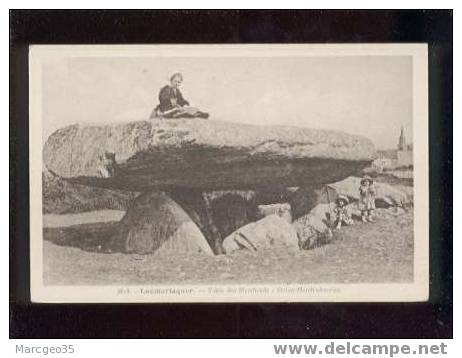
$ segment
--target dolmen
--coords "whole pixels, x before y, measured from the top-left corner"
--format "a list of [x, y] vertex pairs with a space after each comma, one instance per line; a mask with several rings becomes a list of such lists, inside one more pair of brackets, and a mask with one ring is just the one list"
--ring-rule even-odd
[[116, 239], [125, 252], [150, 253], [170, 249], [174, 251], [184, 248], [188, 252], [215, 254], [223, 253], [223, 239], [242, 227], [261, 218], [261, 204], [272, 204], [259, 199], [277, 196], [294, 186], [314, 190], [326, 184], [340, 181], [362, 170], [375, 159], [375, 149], [370, 139], [338, 131], [282, 126], [262, 126], [201, 119], [173, 119], [169, 120], [146, 120], [116, 124], [76, 124], [57, 130], [46, 141], [43, 154], [45, 168], [55, 175], [69, 182], [94, 187], [137, 192], [141, 193], [129, 208], [121, 223], [123, 228]]

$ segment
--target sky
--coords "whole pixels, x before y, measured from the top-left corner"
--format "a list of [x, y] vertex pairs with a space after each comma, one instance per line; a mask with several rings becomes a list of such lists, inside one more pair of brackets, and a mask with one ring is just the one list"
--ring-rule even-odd
[[412, 62], [409, 56], [330, 56], [326, 57], [199, 57], [177, 58], [89, 57], [65, 58], [43, 65], [42, 78], [43, 123], [44, 139], [57, 129], [75, 123], [104, 123], [123, 122], [147, 119], [158, 102], [158, 91], [168, 83], [171, 73], [182, 72], [184, 79], [181, 89], [184, 96], [192, 105], [210, 113], [210, 119], [262, 125], [285, 125], [342, 130], [354, 134], [361, 134], [371, 139], [379, 150], [396, 148], [401, 126], [404, 126], [408, 140], [412, 142]]

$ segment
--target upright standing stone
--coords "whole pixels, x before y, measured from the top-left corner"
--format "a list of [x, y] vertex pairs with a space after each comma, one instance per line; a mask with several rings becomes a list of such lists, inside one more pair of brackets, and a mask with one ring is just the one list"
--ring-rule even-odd
[[200, 230], [194, 222], [182, 208], [174, 201], [164, 193], [152, 192], [142, 194], [136, 199], [131, 207], [121, 221], [120, 226], [120, 231], [115, 244], [126, 252], [131, 252], [141, 254], [147, 254], [157, 251], [177, 253], [181, 252], [188, 253], [198, 253], [213, 254], [213, 253], [207, 241]]

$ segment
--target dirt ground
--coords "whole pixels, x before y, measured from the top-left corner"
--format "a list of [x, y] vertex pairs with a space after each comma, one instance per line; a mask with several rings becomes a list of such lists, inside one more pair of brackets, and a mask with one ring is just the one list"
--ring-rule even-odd
[[162, 257], [156, 254], [143, 256], [118, 253], [105, 254], [91, 251], [92, 245], [109, 240], [108, 233], [112, 233], [116, 224], [110, 222], [92, 225], [92, 235], [87, 236], [76, 228], [69, 230], [62, 230], [55, 228], [45, 229], [43, 250], [44, 260], [44, 284], [49, 285], [109, 285], [223, 283], [229, 284], [244, 283], [248, 284], [267, 283], [398, 283], [413, 281], [413, 210], [396, 217], [390, 216], [378, 217], [375, 223], [358, 223], [335, 232], [333, 242], [308, 251], [289, 252], [285, 250], [252, 252], [248, 251], [240, 251], [229, 255], [211, 256], [188, 256]]

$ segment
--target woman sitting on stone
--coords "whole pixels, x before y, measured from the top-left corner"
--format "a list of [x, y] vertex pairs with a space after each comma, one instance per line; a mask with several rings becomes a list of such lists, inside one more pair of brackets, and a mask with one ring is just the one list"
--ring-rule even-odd
[[196, 108], [189, 106], [189, 102], [185, 100], [179, 88], [183, 80], [183, 77], [181, 73], [174, 73], [170, 79], [170, 84], [165, 86], [160, 90], [159, 97], [159, 103], [151, 114], [150, 118], [208, 118], [210, 114], [200, 111]]

